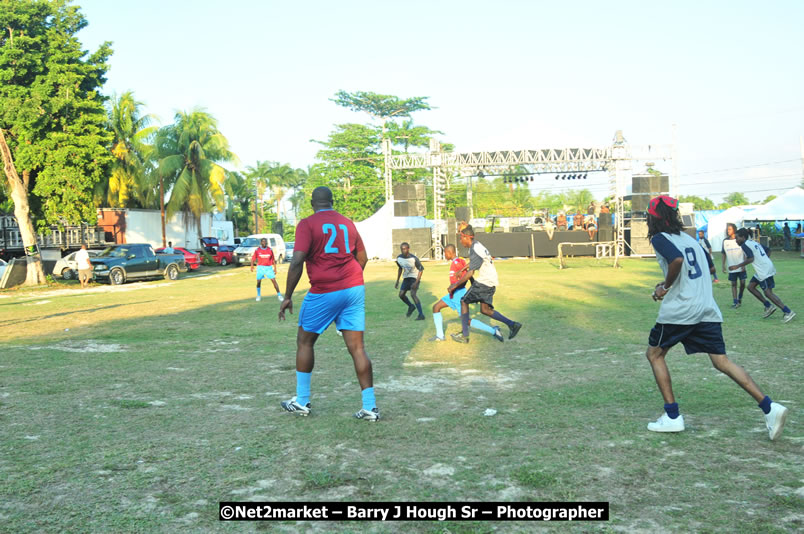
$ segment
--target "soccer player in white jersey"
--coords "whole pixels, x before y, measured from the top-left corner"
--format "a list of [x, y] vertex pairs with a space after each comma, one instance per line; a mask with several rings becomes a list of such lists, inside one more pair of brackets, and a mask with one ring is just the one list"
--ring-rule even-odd
[[[773, 291], [775, 284], [774, 276], [776, 272], [775, 267], [761, 244], [749, 238], [748, 229], [742, 228], [736, 232], [736, 241], [741, 247], [745, 255], [745, 260], [741, 263], [730, 267], [731, 271], [743, 268], [749, 264], [753, 266], [755, 273], [750, 281], [748, 289], [765, 307], [764, 318], [769, 317], [777, 308], [781, 308], [784, 314], [782, 320], [787, 323], [795, 317], [796, 313], [786, 306]], [[756, 288], [758, 284], [762, 289], [766, 298], [764, 298]]]
[[667, 196], [660, 196], [651, 200], [648, 212], [648, 234], [665, 277], [654, 289], [653, 299], [661, 302], [657, 321], [649, 336], [649, 346], [646, 353], [659, 389], [664, 399], [664, 414], [656, 421], [648, 424], [648, 430], [658, 432], [679, 432], [684, 430], [684, 421], [672, 391], [671, 380], [665, 357], [670, 349], [680, 341], [688, 354], [707, 352], [715, 368], [731, 378], [755, 399], [765, 415], [766, 426], [771, 440], [778, 438], [782, 433], [788, 410], [763, 394], [747, 372], [727, 358], [721, 325], [723, 319], [712, 294], [712, 285], [708, 274], [715, 268], [710, 258], [696, 240], [683, 232], [683, 226], [677, 210], [678, 200]]
[[[728, 273], [728, 278], [731, 284], [732, 289], [733, 301], [731, 308], [735, 309], [740, 307], [745, 288], [745, 281], [747, 277], [745, 267], [732, 271], [731, 267], [744, 261], [745, 257], [743, 252], [736, 240], [736, 225], [732, 223], [727, 223], [727, 236], [722, 245], [723, 254], [722, 257], [722, 267], [723, 273]], [[740, 283], [739, 294], [738, 296], [737, 283], [738, 279]], [[729, 270], [727, 272], [727, 262]]]
[[462, 333], [450, 334], [453, 340], [460, 343], [469, 343], [469, 336], [471, 320], [469, 313], [469, 304], [480, 303], [481, 313], [491, 318], [504, 323], [509, 329], [508, 339], [514, 339], [523, 325], [506, 317], [496, 310], [493, 303], [493, 298], [499, 283], [496, 269], [493, 263], [493, 259], [487, 248], [475, 240], [474, 230], [471, 225], [466, 225], [460, 232], [460, 241], [463, 246], [469, 249], [469, 264], [460, 278], [449, 286], [448, 290], [450, 297], [471, 278], [472, 284], [470, 288], [461, 299], [461, 311]]

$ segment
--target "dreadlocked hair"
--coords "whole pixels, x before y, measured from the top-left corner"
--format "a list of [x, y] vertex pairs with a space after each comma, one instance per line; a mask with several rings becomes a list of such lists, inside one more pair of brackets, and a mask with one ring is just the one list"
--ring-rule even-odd
[[654, 216], [648, 212], [647, 218], [648, 234], [647, 239], [651, 240], [653, 236], [663, 232], [674, 234], [680, 234], [683, 230], [683, 224], [679, 215], [678, 211], [668, 206], [663, 202], [659, 202], [654, 210], [661, 216], [659, 217]]

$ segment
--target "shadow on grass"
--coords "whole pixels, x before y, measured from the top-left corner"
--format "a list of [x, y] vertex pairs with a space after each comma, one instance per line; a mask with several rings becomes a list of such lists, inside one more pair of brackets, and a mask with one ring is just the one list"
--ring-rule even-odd
[[0, 326], [10, 326], [18, 324], [35, 323], [42, 320], [82, 313], [88, 313], [117, 308], [130, 305], [139, 304], [144, 304], [157, 301], [153, 300], [149, 300], [147, 301], [131, 302], [86, 308], [82, 309], [33, 317], [15, 321], [0, 321]]

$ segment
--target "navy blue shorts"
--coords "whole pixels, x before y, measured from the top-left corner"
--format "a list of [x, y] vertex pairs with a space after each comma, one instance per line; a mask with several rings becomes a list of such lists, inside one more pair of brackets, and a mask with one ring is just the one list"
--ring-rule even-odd
[[755, 276], [752, 276], [751, 283], [755, 283], [759, 285], [761, 289], [765, 290], [767, 289], [771, 289], [775, 288], [775, 281], [773, 275], [761, 281]]
[[654, 347], [669, 348], [681, 342], [687, 354], [701, 353], [718, 354], [726, 354], [725, 344], [722, 333], [722, 323], [710, 322], [704, 322], [691, 325], [655, 324], [649, 334], [649, 346]]
[[735, 282], [739, 279], [742, 280], [746, 280], [747, 278], [747, 273], [744, 271], [738, 271], [734, 272], [729, 272], [728, 277], [729, 281], [734, 282]]
[[408, 277], [409, 278], [404, 278], [400, 287], [400, 291], [408, 291], [412, 289], [412, 287], [417, 280], [416, 278], [412, 278]]

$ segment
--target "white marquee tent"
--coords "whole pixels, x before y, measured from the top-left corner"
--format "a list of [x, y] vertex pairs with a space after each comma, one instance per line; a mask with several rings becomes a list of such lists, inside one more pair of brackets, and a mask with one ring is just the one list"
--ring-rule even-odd
[[726, 236], [726, 231], [727, 223], [734, 223], [738, 228], [743, 226], [743, 220], [750, 220], [754, 211], [763, 206], [739, 206], [732, 207], [710, 218], [707, 226], [708, 239], [712, 247], [713, 252], [718, 252], [722, 251], [722, 244]]
[[781, 221], [786, 220], [795, 221], [804, 220], [804, 190], [800, 187], [794, 187], [782, 195], [753, 211], [746, 216], [745, 220], [752, 221]]

